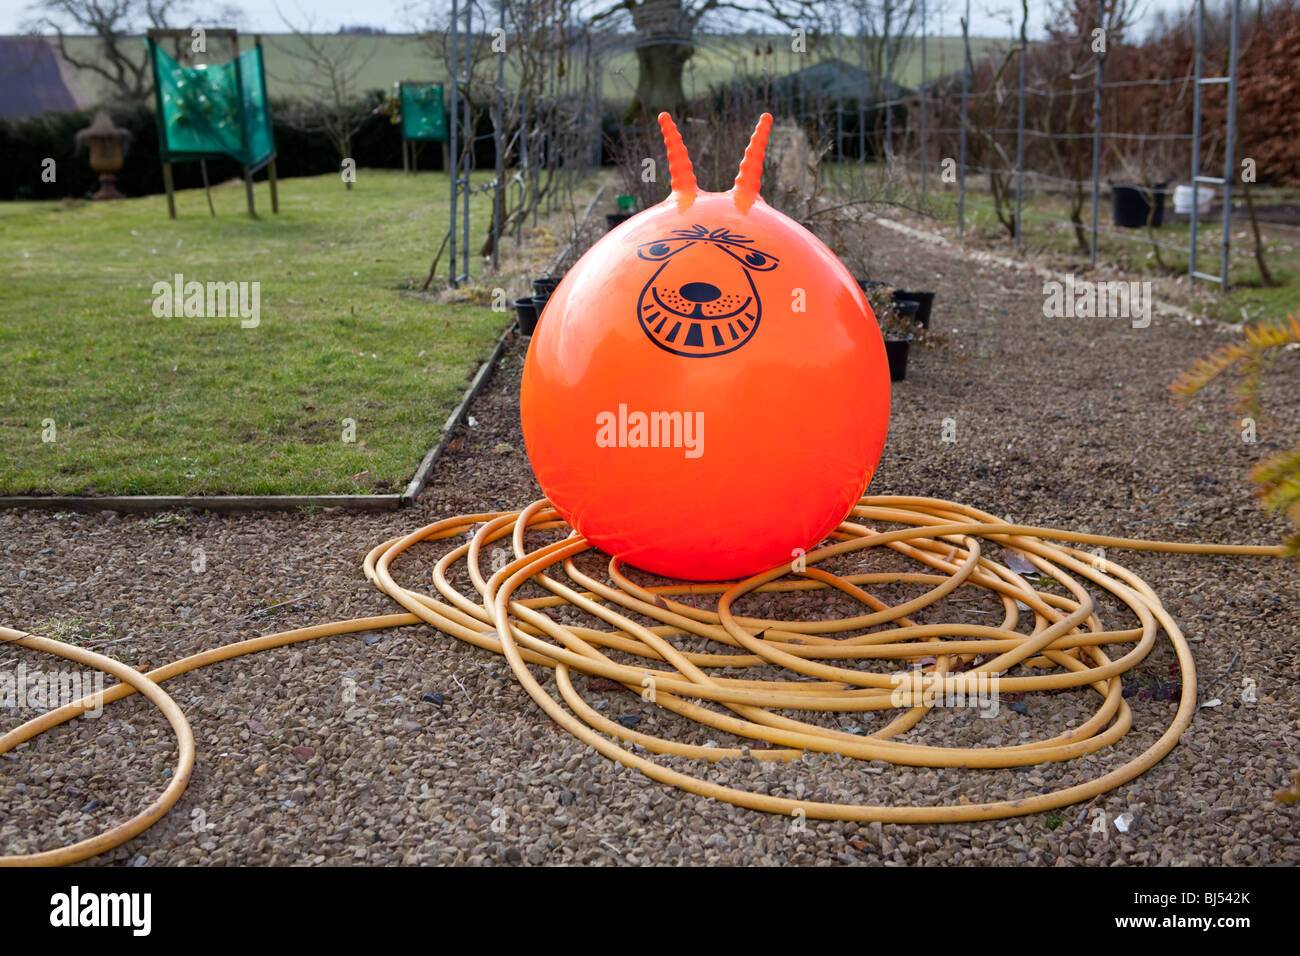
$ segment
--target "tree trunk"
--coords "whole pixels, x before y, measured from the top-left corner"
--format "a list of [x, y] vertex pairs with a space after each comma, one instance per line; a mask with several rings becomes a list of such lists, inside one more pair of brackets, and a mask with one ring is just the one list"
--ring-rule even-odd
[[693, 54], [694, 21], [683, 7], [683, 0], [643, 0], [631, 7], [634, 30], [639, 44], [636, 49], [638, 75], [636, 91], [625, 117], [629, 122], [643, 116], [652, 118], [662, 111], [669, 111], [680, 116], [686, 101], [683, 82], [684, 67]]
[[694, 52], [693, 46], [674, 42], [636, 48], [638, 80], [634, 99], [628, 110], [629, 117], [644, 115], [655, 118], [660, 111], [669, 111], [680, 118], [686, 101], [683, 82], [684, 67]]
[[1243, 187], [1254, 243], [1254, 256], [1260, 273], [1262, 285], [1266, 287], [1275, 287], [1279, 284], [1273, 276], [1265, 260], [1264, 245], [1260, 230], [1255, 208], [1251, 183], [1245, 182]]

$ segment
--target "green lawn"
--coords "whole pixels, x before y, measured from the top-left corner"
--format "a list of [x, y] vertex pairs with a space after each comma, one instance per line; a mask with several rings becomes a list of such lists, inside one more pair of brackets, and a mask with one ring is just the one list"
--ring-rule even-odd
[[[0, 494], [249, 494], [400, 492], [510, 316], [484, 305], [438, 305], [402, 293], [422, 280], [447, 227], [447, 179], [440, 174], [362, 170], [351, 193], [334, 175], [280, 182], [280, 215], [271, 215], [267, 186], [258, 183], [259, 220], [247, 217], [242, 184], [214, 188], [217, 217], [210, 217], [201, 191], [178, 193], [178, 221], [169, 221], [163, 196], [104, 203], [0, 203]], [[247, 329], [238, 316], [158, 318], [154, 313], [154, 283], [181, 273], [188, 280], [260, 283], [260, 323]], [[490, 195], [481, 194], [473, 201], [474, 243], [490, 215]], [[344, 441], [345, 418], [355, 421], [355, 441]], [[44, 441], [52, 418], [55, 441]]]
[[[1273, 228], [1263, 221], [1265, 260], [1278, 286], [1263, 287], [1255, 256], [1247, 212], [1238, 195], [1233, 211], [1233, 240], [1230, 247], [1229, 294], [1212, 297], [1204, 306], [1209, 316], [1230, 322], [1278, 319], [1295, 309], [1300, 296], [1300, 234], [1293, 229]], [[1190, 230], [1187, 217], [1172, 215], [1171, 200], [1162, 226], [1149, 233], [1143, 229], [1113, 228], [1109, 194], [1103, 196], [1099, 212], [1098, 260], [1128, 272], [1156, 275], [1186, 275]], [[1039, 193], [1026, 196], [1022, 217], [1026, 248], [1057, 254], [1063, 264], [1088, 256], [1079, 251], [1072, 226], [1058, 220], [1069, 219], [1068, 203], [1061, 197]], [[1198, 271], [1217, 275], [1221, 268], [1222, 221], [1218, 214], [1200, 219], [1197, 236]], [[991, 197], [967, 194], [967, 227], [983, 234], [1006, 237], [1005, 229], [997, 222]], [[1287, 200], [1287, 190], [1260, 190], [1267, 197], [1256, 202]], [[1214, 283], [1200, 282], [1197, 286], [1211, 292], [1218, 289]], [[1085, 234], [1090, 222], [1090, 206], [1084, 205]], [[1152, 238], [1161, 245], [1154, 248]], [[952, 202], [955, 222], [955, 197]]]

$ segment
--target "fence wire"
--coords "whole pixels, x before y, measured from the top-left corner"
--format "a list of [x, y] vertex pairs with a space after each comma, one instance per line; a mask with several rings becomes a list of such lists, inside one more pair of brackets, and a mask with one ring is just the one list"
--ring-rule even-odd
[[[922, 215], [954, 216], [960, 234], [969, 225], [968, 199], [977, 198], [971, 175], [997, 180], [991, 203], [1019, 250], [1026, 224], [1065, 226], [1082, 239], [1095, 266], [1099, 239], [1117, 239], [1186, 256], [1190, 276], [1217, 281], [1226, 292], [1233, 221], [1233, 191], [1240, 0], [1228, 0], [1225, 14], [1223, 74], [1215, 76], [1207, 64], [1205, 0], [1187, 0], [1180, 24], [1198, 27], [1192, 63], [1174, 75], [1107, 78], [1104, 33], [1113, 2], [1097, 3], [1097, 26], [1104, 38], [1098, 51], [1095, 33], [1027, 41], [1027, 14], [1017, 5], [1010, 20], [1016, 33], [1001, 47], [977, 57], [968, 28], [971, 2], [965, 0], [960, 41], [961, 68], [932, 81], [924, 72], [915, 90], [897, 84], [900, 63], [889, 64], [891, 43], [905, 42], [924, 65], [933, 26], [925, 0], [916, 0], [908, 34], [890, 37], [887, 20], [876, 35], [833, 38], [829, 62], [847, 63], [844, 46], [855, 47], [865, 78], [869, 43], [883, 48], [883, 72], [871, 82], [873, 95], [852, 97], [808, 68], [767, 83], [780, 85], [770, 104], [781, 116], [810, 128], [826, 149], [823, 182], [848, 199], [892, 201], [904, 175], [912, 177]], [[1197, 228], [1207, 186], [1213, 188], [1224, 218], [1214, 237], [1221, 247], [1221, 271], [1217, 277], [1197, 270]], [[1169, 203], [1175, 183], [1192, 187], [1187, 242], [1156, 238], [1158, 206], [1167, 221], [1174, 212]], [[1143, 90], [1171, 90], [1156, 105], [1173, 103], [1157, 129], [1112, 120], [1143, 115], [1125, 110]], [[1078, 220], [1026, 208], [1030, 185], [1067, 191], [1078, 204]], [[1224, 118], [1206, 119], [1201, 96], [1206, 87], [1225, 87]], [[1146, 228], [1128, 230], [1120, 225], [1125, 202], [1146, 209]], [[1099, 221], [1100, 196], [1110, 193], [1116, 225], [1109, 228]], [[1035, 103], [1032, 122], [1027, 119], [1027, 104]], [[1211, 174], [1202, 164], [1223, 164]], [[1069, 85], [1050, 84], [1053, 75]]]

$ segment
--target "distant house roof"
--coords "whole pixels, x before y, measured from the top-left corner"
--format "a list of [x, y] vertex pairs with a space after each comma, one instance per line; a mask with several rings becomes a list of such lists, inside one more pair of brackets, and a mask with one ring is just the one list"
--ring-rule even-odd
[[79, 105], [59, 66], [59, 59], [54, 50], [44, 38], [33, 36], [0, 36], [0, 117], [11, 119], [23, 118], [51, 111], [68, 111], [78, 109]]
[[782, 96], [801, 95], [848, 99], [866, 98], [870, 100], [895, 99], [908, 94], [910, 90], [892, 81], [881, 82], [877, 75], [841, 59], [830, 59], [818, 62], [804, 69], [775, 79], [772, 84], [773, 92]]

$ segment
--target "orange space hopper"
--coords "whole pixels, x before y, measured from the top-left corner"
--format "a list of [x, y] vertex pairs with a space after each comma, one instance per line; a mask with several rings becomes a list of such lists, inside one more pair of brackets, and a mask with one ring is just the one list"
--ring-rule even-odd
[[599, 549], [646, 571], [689, 580], [720, 580], [750, 575], [798, 558], [842, 522], [869, 483], [883, 449], [889, 420], [890, 382], [883, 340], [860, 288], [832, 251], [803, 227], [767, 204], [758, 193], [772, 117], [761, 116], [731, 189], [718, 194], [699, 190], [685, 145], [667, 113], [659, 117], [667, 149], [672, 192], [664, 201], [624, 222], [591, 247], [557, 285], [530, 344], [521, 387], [522, 425], [529, 458], [542, 490], [565, 519]]

